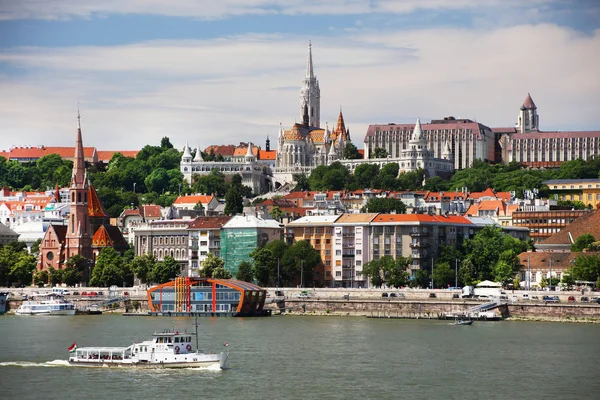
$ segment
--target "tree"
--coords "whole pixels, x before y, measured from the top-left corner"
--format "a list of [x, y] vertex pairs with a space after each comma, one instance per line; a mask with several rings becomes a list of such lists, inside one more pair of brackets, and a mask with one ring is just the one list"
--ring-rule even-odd
[[296, 187], [295, 185], [294, 191], [306, 191], [310, 190], [309, 178], [304, 174], [293, 174], [293, 179], [296, 183]]
[[212, 253], [208, 253], [206, 259], [204, 260], [203, 267], [201, 272], [203, 276], [208, 277], [212, 277], [213, 273], [215, 269], [224, 267], [224, 261], [222, 258], [218, 257]]
[[[78, 282], [89, 282], [91, 277], [89, 276], [90, 272], [91, 260], [88, 259], [78, 254], [69, 258], [65, 264], [66, 268], [70, 268], [77, 272], [78, 281], [72, 284], [73, 285]], [[71, 275], [67, 279], [72, 279]]]
[[81, 281], [82, 276], [80, 272], [75, 268], [71, 267], [67, 267], [63, 270], [62, 277], [62, 283], [63, 283], [69, 286], [73, 286]]
[[194, 210], [202, 212], [201, 213], [201, 215], [204, 215], [204, 211], [205, 209], [201, 201], [199, 201], [195, 204], [194, 209]]
[[242, 184], [242, 180], [241, 175], [237, 174], [232, 177], [231, 184], [225, 196], [226, 203], [224, 212], [226, 215], [230, 215], [241, 214], [243, 211], [243, 203], [242, 190], [241, 188]]
[[406, 213], [406, 206], [401, 200], [392, 198], [370, 198], [365, 207], [367, 212], [372, 213], [391, 213], [402, 214]]
[[135, 275], [142, 283], [148, 283], [148, 275], [153, 271], [156, 266], [157, 261], [155, 256], [151, 254], [144, 254], [140, 256], [136, 256], [131, 260], [130, 265], [130, 269]]
[[162, 261], [155, 264], [155, 266], [149, 275], [149, 280], [154, 283], [161, 284], [172, 280], [181, 274], [181, 266], [177, 260], [170, 256], [166, 256]]
[[215, 268], [213, 271], [212, 278], [217, 279], [230, 279], [233, 277], [232, 276], [231, 272], [226, 269], [222, 267], [218, 267], [220, 268]]
[[432, 276], [435, 285], [439, 288], [445, 288], [454, 285], [455, 279], [455, 269], [447, 262], [440, 262], [439, 261], [435, 264]]
[[165, 136], [161, 139], [160, 148], [164, 150], [173, 148], [173, 146], [171, 143], [169, 138]]
[[29, 254], [25, 251], [20, 251], [22, 252], [17, 253], [17, 260], [13, 265], [10, 271], [10, 280], [21, 285], [27, 285], [31, 284], [32, 280], [32, 274], [36, 267], [36, 259], [33, 255]]
[[39, 255], [39, 249], [42, 241], [41, 237], [40, 239], [37, 239], [33, 244], [31, 248], [31, 253], [36, 256]]
[[281, 222], [281, 219], [284, 213], [279, 206], [274, 206], [271, 211], [270, 214], [272, 218], [280, 222]]
[[388, 153], [385, 149], [378, 147], [376, 147], [370, 155], [370, 158], [378, 159], [382, 158], [386, 158], [388, 157]]
[[587, 249], [590, 245], [596, 241], [596, 240], [593, 235], [589, 233], [585, 233], [576, 238], [575, 242], [571, 245], [571, 252], [582, 252], [582, 251]]
[[276, 274], [276, 266], [277, 260], [272, 249], [270, 248], [265, 247], [261, 248], [257, 248], [249, 254], [253, 261], [252, 273], [260, 286], [273, 286], [274, 278]]
[[344, 148], [342, 157], [345, 159], [361, 159], [362, 157], [357, 148], [352, 142], [347, 142]]
[[426, 270], [420, 269], [416, 271], [414, 277], [410, 282], [410, 286], [413, 287], [420, 288], [424, 288], [428, 287], [429, 279], [429, 274]]
[[108, 247], [101, 250], [98, 256], [92, 272], [92, 278], [90, 282], [90, 286], [103, 286], [120, 285], [122, 286], [126, 275], [124, 269], [124, 264], [120, 254], [113, 247]]
[[596, 281], [600, 276], [600, 256], [595, 254], [584, 254], [576, 257], [573, 264], [572, 268], [569, 269], [567, 273], [573, 280], [592, 281]]
[[284, 285], [289, 285], [293, 283], [299, 283], [301, 287], [313, 284], [314, 269], [322, 263], [320, 255], [311, 245], [309, 241], [305, 240], [301, 240], [296, 242], [286, 250], [281, 262], [281, 279]]
[[246, 261], [242, 261], [238, 266], [238, 270], [236, 274], [236, 279], [239, 280], [249, 282], [253, 282], [252, 264]]
[[48, 271], [44, 270], [39, 271], [39, 270], [34, 273], [33, 278], [34, 285], [41, 287], [42, 286], [47, 282], [48, 282]]
[[362, 189], [375, 187], [375, 181], [378, 177], [379, 172], [379, 165], [366, 163], [367, 164], [361, 164], [356, 167], [354, 171], [354, 180], [357, 186]]

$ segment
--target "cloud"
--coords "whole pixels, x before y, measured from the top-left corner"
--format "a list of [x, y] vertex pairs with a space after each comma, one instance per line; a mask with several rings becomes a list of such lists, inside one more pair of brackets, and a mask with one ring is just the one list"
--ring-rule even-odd
[[[137, 149], [146, 144], [158, 144], [163, 136], [169, 136], [176, 146], [220, 144], [250, 141], [262, 145], [266, 136], [276, 137], [280, 121], [286, 128], [301, 120], [298, 89], [305, 74], [307, 47], [306, 39], [285, 35], [245, 35], [193, 41], [155, 41], [121, 46], [54, 48], [30, 47], [4, 50], [0, 55], [0, 64], [20, 70], [18, 76], [7, 74], [0, 76], [0, 148], [16, 145], [72, 145], [75, 135], [77, 101], [81, 102], [85, 144], [104, 149]], [[333, 37], [313, 37], [313, 56], [322, 96], [321, 108], [322, 124], [335, 122], [341, 105], [354, 140], [360, 147], [368, 125], [376, 123], [412, 123], [418, 115], [424, 120], [451, 115], [476, 119], [489, 126], [513, 126], [523, 98], [530, 92], [538, 107], [542, 129], [599, 129], [600, 84], [597, 72], [600, 68], [600, 30], [584, 35], [565, 28], [546, 24], [490, 29], [426, 29], [380, 32], [368, 31]]]
[[17, 19], [31, 19], [62, 20], [74, 18], [88, 18], [113, 14], [142, 14], [209, 19], [246, 15], [282, 14], [287, 15], [349, 15], [371, 13], [382, 13], [407, 14], [419, 10], [436, 10], [483, 9], [500, 7], [505, 8], [533, 9], [539, 5], [551, 3], [553, 0], [530, 0], [524, 4], [519, 0], [375, 0], [370, 1], [360, 0], [308, 0], [302, 1], [290, 0], [179, 0], [168, 2], [160, 0], [98, 0], [94, 1], [68, 0], [20, 0], [0, 2], [0, 20]]

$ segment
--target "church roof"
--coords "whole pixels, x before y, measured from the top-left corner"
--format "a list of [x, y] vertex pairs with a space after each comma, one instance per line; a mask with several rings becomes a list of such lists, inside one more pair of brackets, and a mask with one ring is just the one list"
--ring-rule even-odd
[[120, 230], [115, 226], [104, 224], [99, 226], [99, 227], [94, 234], [92, 240], [92, 247], [111, 247], [116, 248], [129, 247], [128, 243], [124, 238]]
[[583, 234], [587, 233], [591, 234], [596, 238], [600, 238], [600, 210], [594, 210], [581, 216], [558, 232], [548, 238], [541, 243], [545, 245], [552, 244], [552, 245], [556, 244], [571, 245], [571, 237], [573, 241]]
[[[244, 146], [239, 146], [235, 148], [233, 155], [235, 157], [244, 157], [246, 156], [248, 151], [249, 145], [242, 145]], [[252, 154], [257, 155], [259, 150], [259, 148], [255, 146], [252, 146], [251, 151], [252, 149]]]
[[49, 228], [50, 229], [52, 229], [55, 233], [60, 243], [64, 243], [66, 237], [67, 231], [67, 226], [65, 225], [59, 225], [51, 224]]
[[531, 97], [529, 93], [528, 93], [523, 103], [523, 107], [525, 107], [525, 109], [535, 109], [537, 108]]
[[88, 211], [89, 217], [106, 217], [108, 216], [100, 200], [94, 187], [91, 184], [88, 189]]

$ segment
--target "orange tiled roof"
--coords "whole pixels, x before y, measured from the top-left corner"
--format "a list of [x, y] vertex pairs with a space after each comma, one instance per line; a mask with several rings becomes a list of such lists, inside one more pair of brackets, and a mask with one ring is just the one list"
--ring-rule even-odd
[[[37, 159], [50, 154], [58, 154], [63, 158], [70, 159], [74, 158], [75, 152], [75, 147], [51, 147], [41, 146], [37, 147], [29, 146], [23, 147], [15, 147], [10, 150], [10, 159]], [[96, 147], [84, 147], [84, 157], [87, 159], [93, 159], [96, 152]]]
[[107, 224], [103, 224], [97, 229], [92, 238], [92, 246], [97, 247], [129, 247], [121, 232], [117, 227]]
[[133, 150], [129, 151], [125, 150], [107, 151], [99, 151], [101, 150], [97, 151], [97, 158], [99, 162], [108, 163], [112, 158], [115, 153], [121, 153], [123, 156], [135, 158], [139, 152], [138, 150]]
[[208, 203], [214, 199], [214, 195], [189, 195], [185, 196], [180, 196], [175, 200], [174, 204], [194, 204], [194, 205], [201, 201], [202, 204], [206, 204]]
[[427, 192], [425, 196], [425, 201], [433, 201], [434, 197], [438, 202], [441, 198], [442, 194], [444, 199], [454, 200], [463, 199], [463, 200], [467, 198], [468, 196], [469, 195], [462, 192], [458, 192], [454, 191], [456, 192]]
[[[248, 146], [238, 146], [240, 147], [236, 147], [234, 152], [233, 155], [235, 157], [241, 157], [245, 156], [248, 150]], [[253, 145], [252, 148], [252, 152], [255, 156], [258, 154], [259, 148]]]
[[541, 244], [559, 244], [570, 245], [571, 243], [570, 237], [575, 240], [583, 234], [588, 233], [593, 235], [596, 239], [600, 238], [600, 210], [593, 210], [581, 216], [558, 232], [541, 242]]
[[0, 157], [3, 157], [8, 160], [10, 156], [10, 152], [2, 151], [0, 153]]
[[267, 150], [260, 150], [258, 157], [259, 160], [276, 160], [276, 156], [277, 152], [276, 150], [265, 151]]

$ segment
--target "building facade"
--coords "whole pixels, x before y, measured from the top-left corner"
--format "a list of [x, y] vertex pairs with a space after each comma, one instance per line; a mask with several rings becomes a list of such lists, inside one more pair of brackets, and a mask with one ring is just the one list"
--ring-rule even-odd
[[550, 194], [558, 200], [567, 201], [579, 201], [594, 209], [600, 208], [600, 179], [564, 179], [560, 180], [551, 180], [545, 181], [542, 183], [548, 186]]

